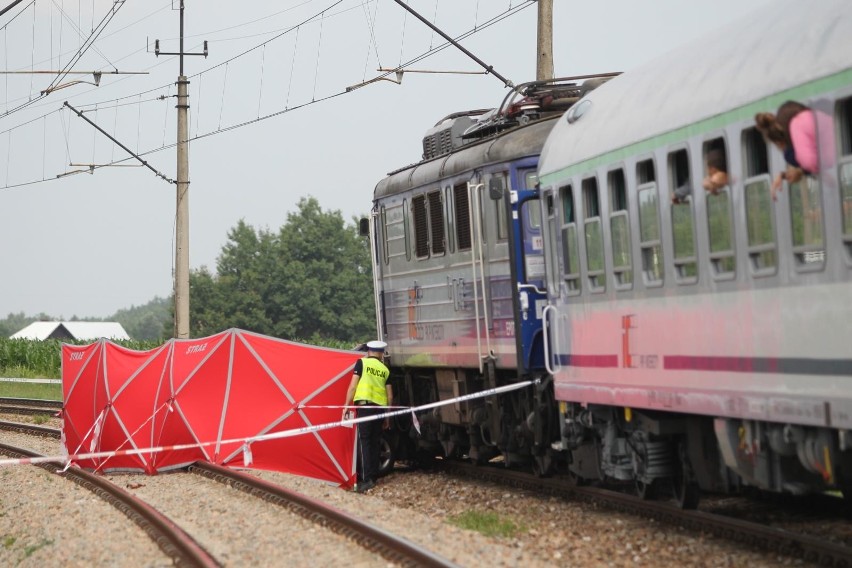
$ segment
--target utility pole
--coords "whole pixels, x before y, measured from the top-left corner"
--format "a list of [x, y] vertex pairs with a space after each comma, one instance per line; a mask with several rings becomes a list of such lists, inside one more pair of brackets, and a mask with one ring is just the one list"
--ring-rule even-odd
[[184, 53], [184, 0], [180, 0], [180, 29], [179, 52], [175, 53], [160, 52], [159, 47], [159, 40], [155, 40], [155, 55], [179, 55], [179, 74], [177, 82], [177, 166], [176, 201], [174, 288], [175, 316], [174, 325], [174, 337], [178, 339], [188, 339], [190, 325], [189, 316], [189, 171], [188, 148], [188, 116], [189, 104], [187, 90], [189, 82], [184, 73], [184, 55], [208, 55], [207, 44], [205, 40], [203, 53]]
[[536, 81], [542, 81], [554, 78], [553, 54], [552, 52], [553, 34], [553, 0], [538, 0], [538, 29]]

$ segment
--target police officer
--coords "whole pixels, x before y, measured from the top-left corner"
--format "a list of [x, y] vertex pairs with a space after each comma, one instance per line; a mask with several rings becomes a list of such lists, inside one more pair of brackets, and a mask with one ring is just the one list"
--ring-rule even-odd
[[[393, 396], [392, 387], [388, 384], [389, 370], [383, 362], [386, 343], [381, 341], [369, 341], [367, 345], [367, 356], [356, 362], [351, 382], [347, 393], [346, 406], [353, 404], [357, 407], [357, 417], [375, 416], [387, 411], [385, 407], [392, 405]], [[390, 425], [386, 418], [383, 425], [379, 420], [366, 421], [358, 424], [359, 455], [358, 464], [358, 482], [357, 490], [361, 492], [366, 491], [375, 486], [380, 460], [382, 427]]]

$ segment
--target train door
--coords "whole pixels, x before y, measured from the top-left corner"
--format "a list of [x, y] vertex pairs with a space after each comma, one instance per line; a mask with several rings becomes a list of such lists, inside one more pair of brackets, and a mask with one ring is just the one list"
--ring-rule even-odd
[[516, 169], [512, 175], [512, 190], [510, 194], [511, 220], [513, 241], [510, 247], [512, 270], [517, 287], [515, 318], [516, 322], [516, 341], [519, 358], [519, 371], [527, 371], [544, 367], [542, 332], [542, 313], [546, 303], [545, 266], [539, 194], [536, 188], [538, 182], [535, 168]]

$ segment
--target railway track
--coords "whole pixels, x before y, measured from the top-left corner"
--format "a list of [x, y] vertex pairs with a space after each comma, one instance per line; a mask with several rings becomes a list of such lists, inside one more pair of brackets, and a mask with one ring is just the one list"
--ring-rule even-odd
[[[56, 470], [60, 463], [37, 464], [38, 467], [59, 475], [87, 489], [122, 512], [131, 520], [141, 527], [168, 557], [178, 566], [207, 567], [221, 566], [211, 555], [194, 541], [192, 537], [166, 517], [146, 503], [102, 477], [77, 468], [69, 468], [65, 470]], [[0, 443], [0, 452], [13, 458], [27, 458], [40, 457], [40, 454], [6, 444]], [[46, 428], [24, 425], [16, 430], [21, 432], [34, 431], [44, 437]]]
[[764, 524], [730, 516], [703, 511], [680, 509], [673, 504], [660, 501], [643, 500], [634, 495], [597, 487], [577, 486], [566, 477], [541, 478], [534, 475], [497, 467], [476, 465], [449, 460], [435, 460], [434, 467], [448, 474], [472, 478], [537, 493], [584, 501], [602, 505], [612, 510], [653, 519], [660, 522], [695, 531], [712, 534], [726, 540], [740, 543], [760, 549], [824, 566], [852, 567], [852, 547], [834, 543], [823, 538], [768, 526]]
[[[350, 514], [253, 476], [205, 462], [199, 462], [189, 466], [188, 473], [209, 479], [286, 509], [329, 531], [336, 533], [375, 556], [380, 556], [394, 565], [444, 568], [456, 565], [426, 549], [386, 531], [371, 525]], [[178, 528], [179, 523], [171, 520], [141, 499], [119, 488], [117, 484], [130, 477], [138, 479], [139, 476], [112, 476], [112, 481], [76, 468], [69, 468], [64, 475], [106, 499], [142, 527], [176, 565], [191, 566], [222, 566], [211, 553]], [[56, 439], [60, 437], [60, 430], [31, 424], [0, 422], [0, 429]], [[10, 456], [23, 458], [39, 456], [33, 452], [0, 443], [0, 452]], [[45, 464], [45, 470], [56, 471], [58, 464]], [[128, 487], [141, 487], [150, 482], [128, 483]], [[167, 531], [172, 526], [175, 532]]]
[[62, 401], [39, 399], [16, 398], [0, 397], [0, 413], [6, 414], [29, 415], [46, 415], [51, 416], [60, 412], [63, 407]]

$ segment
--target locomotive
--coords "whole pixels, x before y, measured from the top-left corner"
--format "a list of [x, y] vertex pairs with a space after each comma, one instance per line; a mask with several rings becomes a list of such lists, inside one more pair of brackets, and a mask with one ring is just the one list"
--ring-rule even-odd
[[[376, 187], [370, 222], [377, 328], [387, 347], [397, 402], [415, 407], [532, 379], [533, 386], [494, 396], [452, 402], [421, 416], [418, 433], [407, 419], [396, 419], [387, 442], [397, 459], [438, 455], [531, 468], [540, 476], [563, 470], [577, 483], [599, 481], [632, 484], [639, 495], [670, 494], [682, 507], [695, 507], [701, 491], [730, 492], [746, 487], [798, 494], [837, 490], [852, 498], [852, 59], [852, 16], [842, 0], [807, 7], [793, 0], [753, 14], [714, 36], [703, 37], [640, 68], [624, 73], [536, 82], [514, 89], [497, 109], [451, 114], [426, 133], [421, 162], [388, 174]], [[755, 129], [755, 112], [773, 111], [785, 100], [797, 100], [829, 120], [818, 123], [819, 170], [773, 193], [772, 173], [784, 170], [784, 155]], [[710, 151], [724, 155], [728, 180], [711, 192], [702, 187]], [[687, 188], [684, 200], [671, 197], [679, 188]]]

